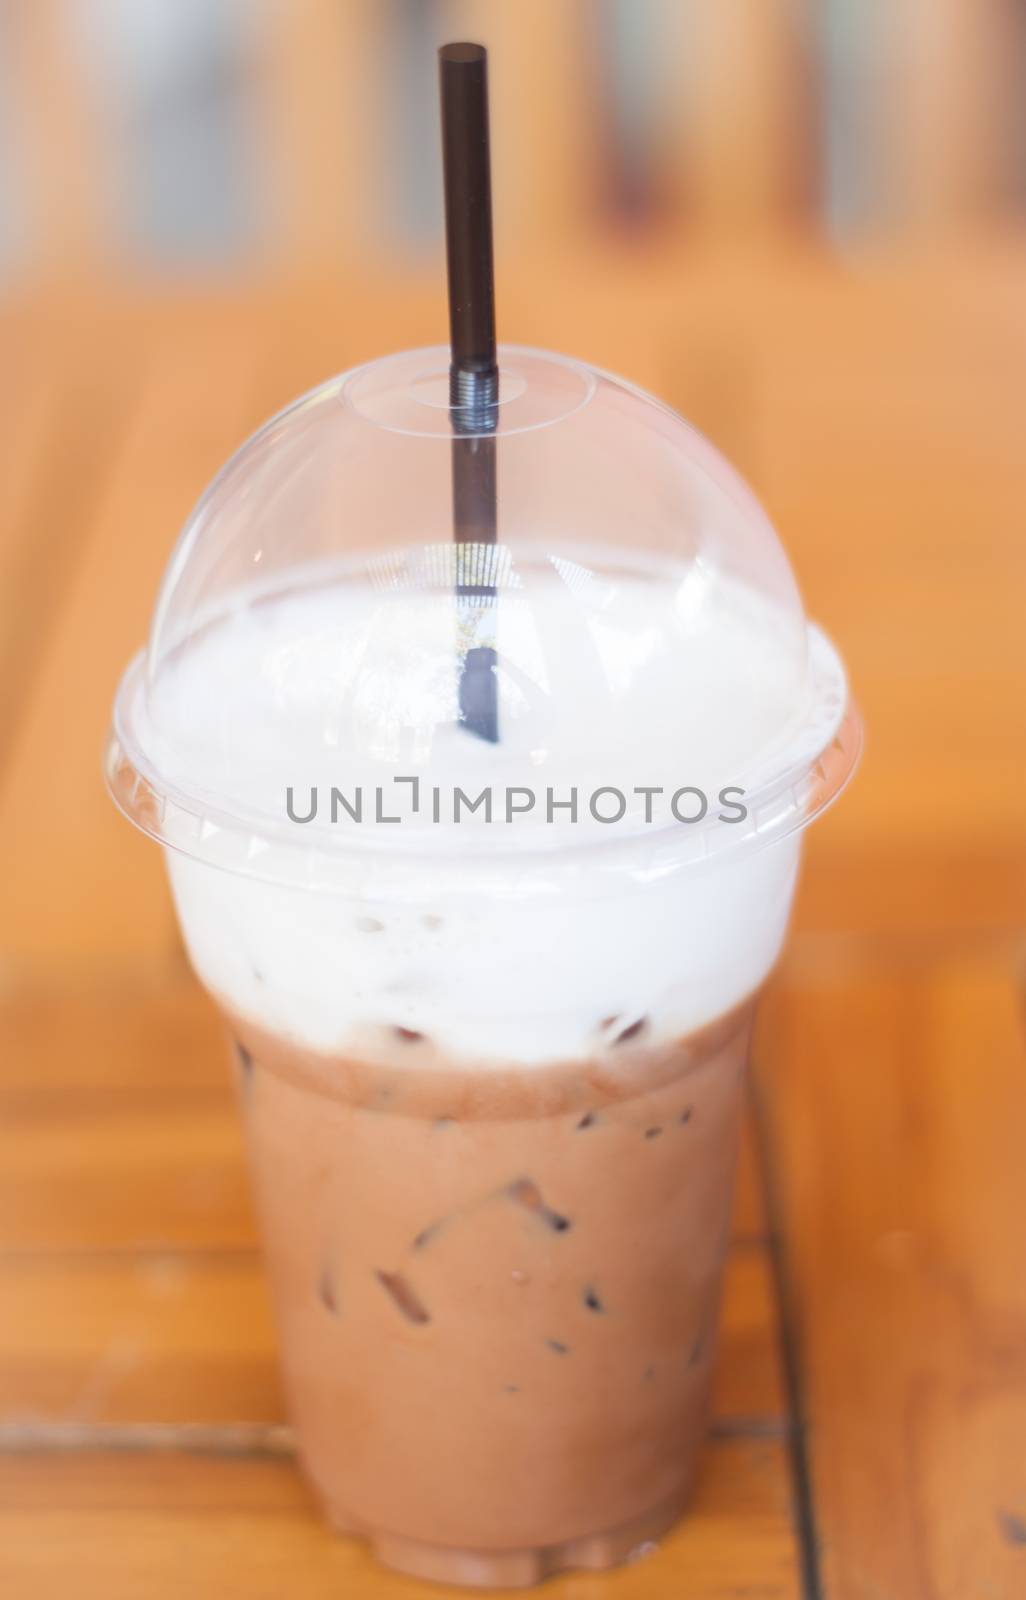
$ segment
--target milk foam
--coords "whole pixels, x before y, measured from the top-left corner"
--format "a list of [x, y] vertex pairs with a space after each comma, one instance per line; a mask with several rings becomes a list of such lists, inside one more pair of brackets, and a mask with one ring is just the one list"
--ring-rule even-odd
[[[809, 730], [805, 668], [768, 603], [719, 576], [709, 605], [699, 569], [676, 583], [634, 571], [599, 578], [582, 567], [579, 574], [543, 574], [480, 614], [476, 642], [495, 642], [500, 662], [500, 742], [491, 747], [455, 725], [459, 697], [452, 642], [462, 620], [451, 594], [335, 583], [237, 608], [193, 637], [157, 674], [147, 705], [146, 747], [162, 775], [228, 813], [242, 812], [264, 836], [263, 858], [313, 845], [352, 844], [344, 888], [323, 892], [219, 868], [215, 861], [168, 850], [170, 876], [190, 956], [203, 980], [227, 1004], [269, 1029], [316, 1050], [418, 1056], [394, 1030], [421, 1033], [442, 1051], [481, 1063], [584, 1059], [642, 1017], [653, 1039], [684, 1034], [714, 1019], [757, 989], [780, 951], [798, 862], [798, 835], [691, 870], [652, 870], [652, 839], [635, 786], [664, 789], [661, 805], [684, 784], [716, 794], [784, 770]], [[581, 795], [577, 821], [541, 806], [510, 824], [478, 813], [434, 823], [427, 807], [397, 824], [330, 820], [326, 803], [309, 825], [287, 821], [286, 787], [305, 805], [311, 791], [372, 789], [400, 773], [446, 793], [519, 785]], [[614, 786], [630, 797], [628, 816], [614, 827], [597, 821], [586, 805], [591, 792]], [[620, 841], [616, 873], [594, 868], [613, 837]], [[388, 838], [387, 874], [377, 848]]]

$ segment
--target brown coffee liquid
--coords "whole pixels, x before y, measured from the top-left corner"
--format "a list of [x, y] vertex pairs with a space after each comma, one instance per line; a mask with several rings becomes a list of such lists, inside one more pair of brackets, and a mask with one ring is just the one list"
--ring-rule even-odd
[[374, 1060], [330, 1057], [298, 1048], [234, 1016], [232, 1022], [258, 1201], [282, 1342], [286, 1381], [301, 1457], [336, 1526], [368, 1537], [384, 1561], [416, 1575], [477, 1584], [527, 1584], [563, 1566], [608, 1567], [666, 1529], [685, 1504], [705, 1423], [723, 1259], [728, 1235], [743, 1075], [753, 1008], [751, 1000], [707, 1028], [669, 1045], [648, 1045], [644, 1028], [615, 1032], [591, 1060], [530, 1069], [446, 1064], [428, 1040], [396, 1030]]

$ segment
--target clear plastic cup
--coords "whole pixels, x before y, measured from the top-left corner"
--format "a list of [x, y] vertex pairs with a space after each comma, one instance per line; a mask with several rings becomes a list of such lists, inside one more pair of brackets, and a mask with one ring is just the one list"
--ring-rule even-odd
[[[609, 1566], [663, 1531], [684, 1508], [705, 1423], [751, 1014], [784, 937], [804, 827], [841, 791], [857, 759], [860, 729], [836, 650], [806, 618], [789, 564], [767, 519], [732, 469], [676, 414], [624, 381], [548, 353], [504, 347], [494, 434], [450, 409], [447, 351], [404, 352], [329, 381], [270, 422], [225, 467], [192, 514], [166, 570], [147, 649], [129, 667], [118, 693], [106, 764], [111, 792], [128, 817], [163, 845], [189, 956], [230, 1025], [298, 1450], [329, 1515], [401, 1570], [454, 1582], [526, 1584], [562, 1566]], [[453, 540], [454, 449], [495, 458], [497, 540]], [[498, 739], [479, 738], [461, 719], [466, 675], [476, 661], [495, 694]]]

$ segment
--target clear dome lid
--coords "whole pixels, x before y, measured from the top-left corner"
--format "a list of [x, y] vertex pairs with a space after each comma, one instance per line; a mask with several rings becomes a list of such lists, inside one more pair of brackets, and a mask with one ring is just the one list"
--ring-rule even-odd
[[[568, 358], [502, 346], [498, 402], [485, 427], [450, 403], [447, 349], [424, 349], [385, 358], [328, 381], [269, 422], [224, 467], [187, 521], [162, 582], [147, 650], [130, 666], [117, 696], [107, 778], [122, 809], [162, 842], [239, 871], [309, 882], [355, 852], [500, 854], [640, 845], [659, 863], [698, 862], [799, 828], [841, 789], [857, 758], [859, 728], [836, 651], [807, 620], [789, 562], [766, 516], [731, 466], [676, 413], [630, 384]], [[458, 505], [469, 476], [493, 486], [494, 528], [472, 523]], [[468, 685], [490, 703], [491, 731], [480, 723]]]

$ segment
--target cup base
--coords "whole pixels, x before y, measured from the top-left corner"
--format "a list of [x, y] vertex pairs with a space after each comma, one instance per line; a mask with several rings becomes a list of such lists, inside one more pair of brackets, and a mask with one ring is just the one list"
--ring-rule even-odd
[[364, 1528], [328, 1502], [324, 1507], [330, 1525], [340, 1534], [364, 1538], [378, 1560], [388, 1568], [415, 1578], [464, 1587], [529, 1588], [558, 1572], [571, 1569], [601, 1571], [650, 1555], [652, 1547], [676, 1522], [684, 1511], [690, 1492], [690, 1486], [658, 1506], [608, 1530], [549, 1545], [507, 1550], [486, 1550], [436, 1545], [396, 1533]]

